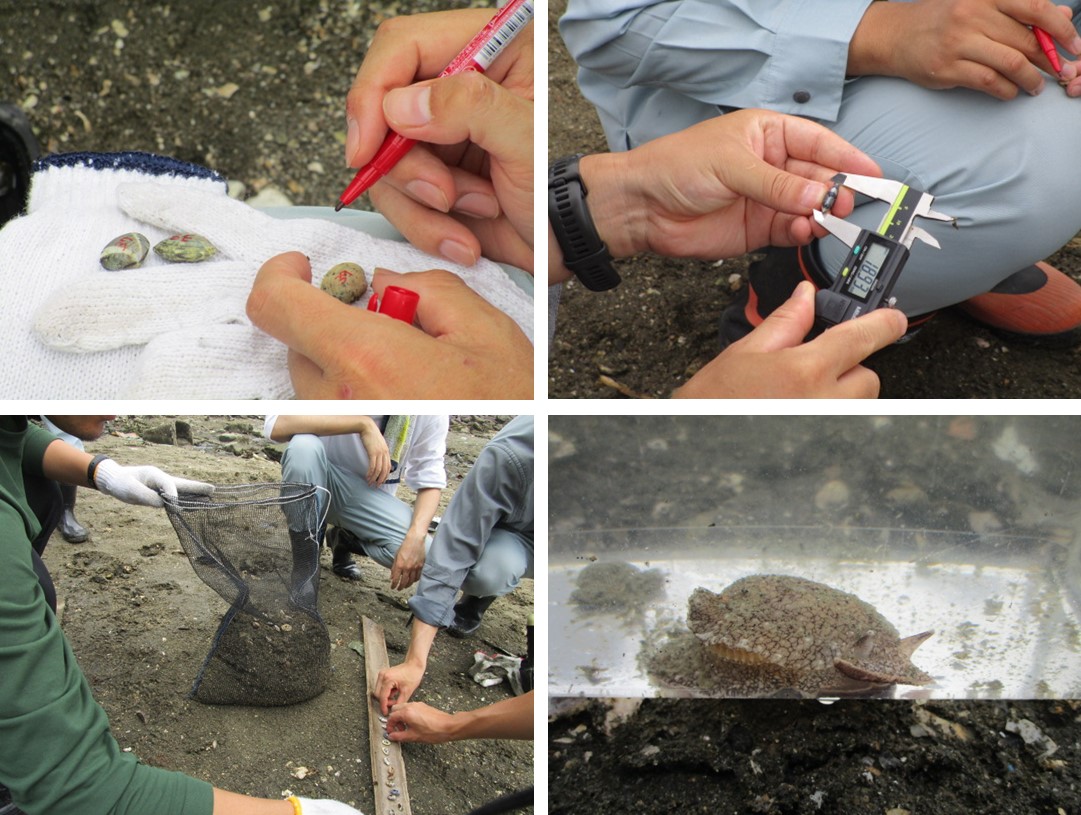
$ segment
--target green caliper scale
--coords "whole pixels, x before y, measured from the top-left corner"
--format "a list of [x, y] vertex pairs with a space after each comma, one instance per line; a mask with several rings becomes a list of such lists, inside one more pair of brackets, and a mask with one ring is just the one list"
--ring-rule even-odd
[[[896, 303], [892, 290], [909, 256], [913, 241], [918, 239], [937, 249], [941, 246], [934, 237], [914, 223], [917, 217], [956, 223], [956, 218], [931, 210], [934, 196], [895, 180], [841, 173], [833, 177], [834, 184], [821, 211], [812, 212], [815, 220], [850, 249], [831, 287], [816, 292], [815, 318], [823, 328], [838, 324], [880, 307], [893, 307]], [[832, 215], [828, 212], [841, 185], [866, 196], [889, 203], [890, 207], [878, 228], [873, 232]]]

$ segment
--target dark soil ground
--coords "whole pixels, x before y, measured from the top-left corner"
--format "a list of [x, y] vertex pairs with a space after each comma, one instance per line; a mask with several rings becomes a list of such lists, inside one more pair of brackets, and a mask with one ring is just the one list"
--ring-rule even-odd
[[[90, 542], [71, 546], [55, 534], [45, 557], [59, 591], [61, 623], [121, 746], [149, 764], [185, 772], [224, 788], [272, 798], [288, 794], [347, 801], [368, 814], [374, 810], [363, 661], [349, 645], [359, 639], [362, 614], [383, 625], [391, 664], [401, 662], [408, 644], [408, 597], [412, 594], [389, 589], [389, 572], [367, 560], [361, 563], [366, 578], [359, 585], [334, 576], [324, 550], [318, 604], [330, 632], [332, 673], [327, 689], [312, 700], [288, 707], [206, 706], [188, 696], [227, 604], [196, 576], [164, 511], [130, 506], [89, 490], [79, 490], [77, 517], [92, 532]], [[123, 464], [153, 464], [173, 474], [224, 485], [279, 481], [278, 446], [261, 438], [261, 417], [135, 417], [112, 422], [110, 434], [87, 445], [88, 452], [108, 454]], [[533, 784], [533, 747], [529, 742], [478, 741], [441, 745], [412, 745], [403, 749], [414, 813], [461, 814], [499, 795]], [[471, 709], [509, 696], [507, 684], [483, 689], [466, 674], [475, 650], [525, 652], [525, 622], [533, 606], [533, 581], [526, 581], [522, 588], [492, 605], [476, 638], [461, 640], [439, 635], [431, 654], [427, 675], [415, 698], [447, 710]], [[505, 420], [492, 417], [458, 417], [450, 432], [447, 461], [449, 482], [441, 511], [480, 450]], [[151, 444], [140, 438], [145, 428], [178, 419], [191, 424], [194, 445]]]
[[345, 97], [378, 23], [397, 15], [486, 4], [455, 0], [349, 0], [334, 3], [293, 0], [278, 2], [251, 0], [128, 3], [117, 0], [40, 1], [0, 0], [0, 101], [18, 104], [27, 114], [44, 152], [141, 150], [168, 155], [210, 167], [228, 179], [243, 182], [248, 196], [272, 185], [297, 204], [331, 206], [354, 173], [344, 167]]
[[[1079, 702], [989, 702], [980, 704], [843, 701], [827, 706], [815, 701], [758, 701], [646, 700], [630, 719], [609, 729], [606, 725], [607, 707], [595, 702], [549, 723], [549, 812], [555, 815], [586, 813], [714, 813], [718, 815], [841, 813], [853, 815], [1067, 815], [1081, 811]], [[1053, 756], [1040, 758], [1041, 751], [1007, 729], [1007, 723], [1029, 719], [1060, 746]]]
[[[706, 261], [668, 260], [652, 256], [640, 256], [618, 264], [625, 282], [613, 291], [595, 295], [575, 283], [565, 287], [549, 361], [549, 396], [555, 398], [618, 397], [618, 391], [598, 380], [602, 374], [641, 397], [665, 397], [718, 353], [717, 327], [720, 314], [733, 297], [728, 281], [733, 273], [745, 275], [749, 256], [725, 261], [722, 266]], [[1003, 341], [961, 315], [947, 312], [939, 314], [912, 342], [882, 354], [868, 364], [881, 377], [883, 398], [1076, 398], [1081, 392], [1081, 358], [1077, 350], [1041, 350]], [[566, 6], [565, 0], [551, 0], [549, 7], [549, 158], [608, 149], [593, 107], [583, 100], [575, 82], [575, 67], [554, 25]], [[1058, 268], [1081, 281], [1081, 243], [1074, 241], [1050, 259]]]
[[[1041, 536], [1063, 551], [1077, 548], [1076, 417], [858, 417], [561, 417], [549, 420], [550, 557], [554, 565], [625, 557], [638, 529], [658, 564], [687, 554], [699, 531], [711, 526], [812, 525], [844, 534], [849, 526], [948, 529], [972, 536], [972, 546], [981, 546], [980, 527]], [[650, 699], [617, 715], [603, 702], [585, 699], [549, 700], [549, 812], [562, 814], [656, 813], [910, 815], [1076, 815], [1081, 812], [1081, 702], [1068, 700], [843, 700], [827, 706], [813, 699]], [[1008, 427], [1034, 456], [1035, 470], [993, 447]], [[830, 508], [821, 491], [828, 481], [851, 488], [850, 500]], [[604, 664], [591, 663], [588, 648], [575, 653], [575, 659], [598, 670], [591, 681], [605, 683]], [[637, 586], [629, 600], [641, 615], [653, 587]], [[990, 675], [1009, 670], [1009, 653], [987, 663]], [[935, 618], [936, 637], [952, 636], [946, 620]], [[865, 558], [864, 541], [851, 544], [851, 559]], [[1081, 687], [1075, 675], [1060, 687]], [[1046, 737], [1058, 746], [1048, 755]]]

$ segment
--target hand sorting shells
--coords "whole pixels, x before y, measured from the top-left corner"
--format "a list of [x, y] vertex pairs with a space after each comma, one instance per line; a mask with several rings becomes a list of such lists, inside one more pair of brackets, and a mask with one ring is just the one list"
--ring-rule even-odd
[[[356, 302], [368, 291], [368, 282], [363, 268], [358, 263], [342, 262], [331, 267], [322, 277], [320, 289], [346, 305]], [[137, 232], [123, 234], [109, 242], [101, 251], [100, 264], [105, 270], [114, 271], [138, 268], [142, 266], [149, 253], [150, 241], [145, 235]], [[170, 263], [195, 263], [210, 259], [219, 253], [217, 249], [206, 237], [192, 233], [184, 233], [171, 236], [153, 246], [154, 253], [163, 260]]]

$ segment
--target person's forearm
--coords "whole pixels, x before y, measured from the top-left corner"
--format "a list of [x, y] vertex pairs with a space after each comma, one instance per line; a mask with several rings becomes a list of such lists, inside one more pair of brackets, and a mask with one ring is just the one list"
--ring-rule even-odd
[[548, 266], [549, 278], [548, 282], [550, 286], [567, 281], [573, 277], [572, 272], [563, 265], [563, 253], [549, 221], [548, 230]]
[[411, 535], [423, 537], [427, 532], [438, 508], [441, 492], [439, 488], [423, 488], [417, 491], [409, 532]]
[[88, 481], [88, 468], [92, 456], [58, 439], [47, 446], [42, 463], [43, 472], [49, 479], [76, 486], [91, 487], [95, 486]]
[[438, 627], [428, 624], [414, 617], [409, 646], [404, 662], [426, 669], [427, 660], [431, 647], [438, 632]]
[[890, 60], [890, 53], [894, 45], [894, 32], [904, 30], [903, 21], [906, 14], [912, 11], [912, 7], [903, 4], [875, 2], [868, 7], [854, 33], [849, 45], [846, 73], [849, 77], [876, 75], [891, 75]]
[[213, 815], [293, 815], [294, 811], [292, 803], [288, 800], [274, 800], [254, 798], [216, 788], [214, 792]]
[[481, 738], [508, 739], [532, 739], [534, 735], [533, 719], [534, 700], [532, 691], [522, 695], [500, 701], [478, 709], [456, 713], [451, 716], [451, 724], [449, 730], [450, 740], [459, 740]]
[[353, 433], [360, 433], [376, 425], [369, 416], [289, 416], [283, 415], [278, 417], [271, 432], [271, 439], [278, 442], [287, 441], [297, 434], [311, 434], [320, 436], [341, 435]]

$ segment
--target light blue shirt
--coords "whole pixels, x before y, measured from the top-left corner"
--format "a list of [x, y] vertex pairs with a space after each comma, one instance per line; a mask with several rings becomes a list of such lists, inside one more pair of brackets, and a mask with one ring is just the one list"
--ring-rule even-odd
[[667, 0], [570, 0], [566, 15], [560, 20], [560, 32], [580, 68], [578, 78], [583, 95], [597, 107], [612, 150], [625, 150], [668, 133], [675, 132], [730, 109], [756, 107], [833, 122], [837, 119], [844, 89], [849, 42], [871, 0], [826, 3], [807, 0]]

